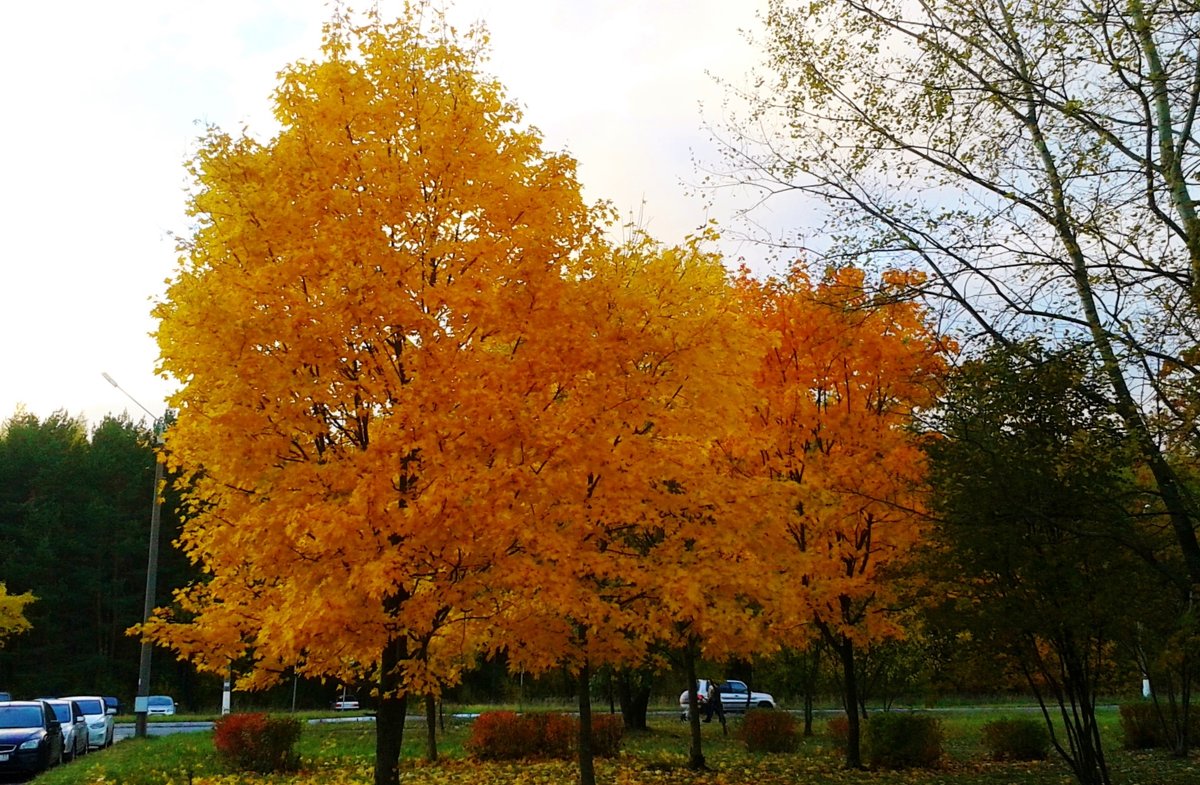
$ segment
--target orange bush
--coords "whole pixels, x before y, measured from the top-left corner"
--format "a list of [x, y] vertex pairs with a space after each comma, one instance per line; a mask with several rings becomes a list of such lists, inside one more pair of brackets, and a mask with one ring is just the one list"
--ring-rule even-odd
[[798, 742], [798, 735], [794, 717], [786, 712], [771, 710], [751, 710], [746, 715], [738, 734], [749, 752], [795, 752]]
[[593, 752], [598, 757], [614, 757], [619, 753], [624, 733], [624, 722], [620, 715], [605, 714], [592, 716], [592, 728]]
[[246, 713], [222, 715], [214, 724], [214, 745], [219, 756], [229, 765], [237, 770], [263, 773], [294, 770], [300, 762], [294, 748], [301, 731], [300, 722], [292, 718], [270, 717], [264, 713]]
[[537, 727], [522, 716], [510, 711], [484, 712], [472, 724], [471, 733], [465, 745], [469, 753], [478, 758], [488, 760], [501, 760], [516, 759], [536, 756], [538, 746]]
[[564, 714], [550, 713], [528, 715], [524, 718], [536, 728], [537, 746], [537, 757], [542, 757], [563, 759], [571, 757], [576, 747], [579, 725], [576, 718]]
[[[571, 715], [551, 713], [522, 714], [506, 711], [482, 713], [475, 721], [465, 746], [469, 753], [482, 760], [508, 760], [526, 758], [569, 758], [576, 753], [579, 728], [578, 719]], [[597, 715], [592, 718], [593, 753], [598, 757], [615, 756], [619, 750], [624, 728], [620, 716]]]

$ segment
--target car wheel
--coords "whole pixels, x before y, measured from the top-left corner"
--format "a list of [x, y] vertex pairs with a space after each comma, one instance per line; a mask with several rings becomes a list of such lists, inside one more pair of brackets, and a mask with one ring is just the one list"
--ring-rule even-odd
[[773, 709], [774, 705], [766, 701], [762, 701], [757, 704], [757, 708], [762, 709]]

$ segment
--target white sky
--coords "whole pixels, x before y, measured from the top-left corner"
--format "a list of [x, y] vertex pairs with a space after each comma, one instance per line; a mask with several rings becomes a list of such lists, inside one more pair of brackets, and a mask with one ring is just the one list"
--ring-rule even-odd
[[[322, 0], [119, 0], [42, 0], [7, 4], [0, 13], [0, 82], [4, 107], [0, 128], [0, 423], [22, 406], [42, 418], [60, 408], [95, 425], [106, 412], [143, 413], [100, 376], [105, 370], [146, 407], [158, 413], [171, 386], [153, 374], [157, 356], [149, 309], [175, 267], [175, 252], [168, 232], [184, 232], [184, 163], [204, 123], [269, 136], [269, 99], [278, 70], [298, 58], [315, 56], [332, 5]], [[564, 149], [577, 159], [588, 199], [610, 198], [623, 213], [640, 213], [652, 234], [673, 243], [712, 217], [724, 221], [732, 210], [718, 201], [710, 211], [685, 185], [700, 179], [692, 160], [715, 161], [703, 122], [718, 120], [724, 91], [706, 72], [740, 83], [759, 57], [738, 30], [755, 28], [764, 0], [458, 0], [449, 14], [461, 27], [481, 19], [492, 33], [491, 67], [552, 149]], [[396, 0], [378, 0], [385, 18], [400, 12]], [[726, 254], [757, 253], [731, 244]]]

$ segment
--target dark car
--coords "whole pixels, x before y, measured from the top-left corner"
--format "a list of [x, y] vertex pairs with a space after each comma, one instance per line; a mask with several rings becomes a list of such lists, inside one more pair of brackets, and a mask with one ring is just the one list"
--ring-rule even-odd
[[0, 771], [17, 771], [25, 773], [38, 773], [62, 762], [64, 751], [63, 736], [60, 724], [53, 710], [47, 703], [40, 701], [12, 701], [0, 703]]

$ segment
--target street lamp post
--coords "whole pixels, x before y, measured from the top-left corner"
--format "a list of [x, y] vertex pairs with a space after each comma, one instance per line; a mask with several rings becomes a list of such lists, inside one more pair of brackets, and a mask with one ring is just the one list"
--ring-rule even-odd
[[[158, 562], [161, 503], [160, 489], [163, 481], [164, 465], [161, 447], [163, 441], [162, 430], [165, 423], [125, 390], [108, 373], [101, 373], [105, 380], [120, 391], [134, 403], [153, 418], [156, 440], [156, 452], [155, 473], [153, 490], [143, 616], [144, 624], [150, 620], [155, 603]], [[135, 704], [136, 725], [134, 734], [138, 737], [145, 737], [147, 732], [148, 699], [150, 684], [152, 644], [144, 638], [141, 644], [138, 683]]]

